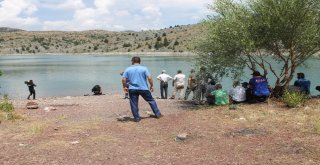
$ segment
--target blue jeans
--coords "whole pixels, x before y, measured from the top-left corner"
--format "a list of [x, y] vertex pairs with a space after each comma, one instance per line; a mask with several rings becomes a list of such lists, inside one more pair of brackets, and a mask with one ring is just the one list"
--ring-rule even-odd
[[141, 118], [139, 114], [139, 106], [138, 108], [139, 95], [141, 95], [142, 96], [144, 100], [148, 102], [152, 110], [156, 117], [160, 117], [161, 114], [159, 108], [158, 110], [157, 104], [153, 97], [152, 96], [150, 91], [148, 90], [135, 90], [131, 89], [130, 91], [129, 89], [130, 104], [132, 113], [135, 120], [140, 120]]

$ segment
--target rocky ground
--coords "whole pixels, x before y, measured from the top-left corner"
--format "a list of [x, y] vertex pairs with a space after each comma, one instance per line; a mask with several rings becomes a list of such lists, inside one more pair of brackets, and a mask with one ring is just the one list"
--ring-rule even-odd
[[[50, 98], [35, 100], [39, 107], [38, 109], [26, 109], [27, 100], [13, 100], [16, 110], [24, 116], [24, 120], [17, 120], [13, 122], [1, 122], [0, 127], [1, 148], [0, 157], [1, 164], [320, 164], [320, 99], [310, 99], [304, 107], [293, 109], [289, 109], [279, 101], [271, 100], [267, 103], [252, 105], [243, 104], [236, 106], [236, 110], [230, 110], [228, 106], [194, 106], [191, 101], [169, 100], [157, 99], [157, 103], [164, 115], [164, 118], [157, 119], [149, 116], [150, 110], [149, 105], [140, 99], [140, 113], [144, 117], [138, 124], [130, 119], [131, 114], [128, 100], [122, 99], [120, 95], [106, 95], [102, 96], [90, 96]], [[54, 110], [46, 107], [56, 108]]]

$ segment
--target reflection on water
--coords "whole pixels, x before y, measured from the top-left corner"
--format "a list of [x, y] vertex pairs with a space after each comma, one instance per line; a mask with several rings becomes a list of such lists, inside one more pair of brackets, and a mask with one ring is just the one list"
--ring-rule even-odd
[[[1, 94], [8, 94], [12, 98], [26, 98], [28, 94], [28, 89], [23, 81], [33, 79], [36, 85], [37, 97], [64, 96], [74, 96], [87, 94], [91, 94], [91, 88], [97, 84], [101, 85], [104, 93], [122, 93], [121, 77], [120, 74], [125, 68], [131, 65], [131, 56], [120, 56], [78, 55], [74, 56], [60, 55], [30, 55], [26, 56], [0, 56], [0, 70], [3, 71], [3, 76], [0, 77], [0, 90]], [[155, 83], [155, 91], [154, 96], [159, 96], [159, 83], [155, 78], [164, 68], [172, 77], [178, 69], [182, 70], [184, 74], [189, 75], [189, 71], [193, 66], [193, 57], [167, 57], [155, 56], [149, 57], [142, 57], [142, 65], [147, 66], [151, 73]], [[309, 60], [307, 63], [308, 67], [301, 67], [296, 70], [301, 71], [306, 73], [306, 77], [312, 81], [312, 94], [318, 94], [314, 89], [316, 85], [320, 85], [320, 77], [318, 76], [319, 66], [319, 60]], [[228, 89], [231, 87], [231, 80], [227, 78], [222, 81], [223, 88]], [[243, 80], [250, 79], [250, 73], [244, 75]], [[274, 81], [270, 75], [269, 80], [272, 86]], [[170, 85], [169, 92], [171, 94], [172, 88]]]

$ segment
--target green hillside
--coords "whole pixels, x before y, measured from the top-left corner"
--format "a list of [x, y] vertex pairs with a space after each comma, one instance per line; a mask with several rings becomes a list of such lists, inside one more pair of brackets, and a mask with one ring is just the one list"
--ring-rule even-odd
[[192, 43], [196, 38], [201, 36], [203, 30], [200, 25], [186, 25], [171, 27], [159, 30], [151, 30], [136, 32], [132, 31], [122, 32], [118, 32], [95, 30], [76, 32], [52, 31], [5, 31], [0, 32], [0, 54], [25, 54], [58, 53], [96, 53], [129, 52], [190, 52]]

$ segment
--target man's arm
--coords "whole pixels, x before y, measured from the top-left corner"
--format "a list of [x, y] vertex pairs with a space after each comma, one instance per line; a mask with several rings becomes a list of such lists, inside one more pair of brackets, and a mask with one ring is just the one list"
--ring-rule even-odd
[[127, 83], [127, 79], [126, 78], [122, 78], [123, 91], [124, 90], [126, 92], [128, 92]]
[[147, 78], [149, 82], [150, 86], [150, 91], [153, 92], [153, 80], [151, 76], [148, 76]]
[[191, 82], [192, 78], [190, 77], [189, 76], [188, 81], [187, 87], [190, 88], [191, 88]]

